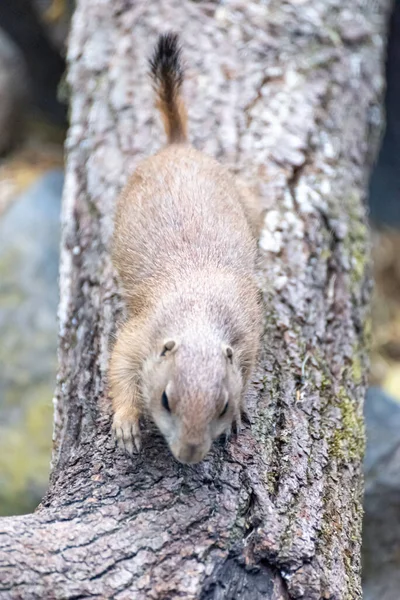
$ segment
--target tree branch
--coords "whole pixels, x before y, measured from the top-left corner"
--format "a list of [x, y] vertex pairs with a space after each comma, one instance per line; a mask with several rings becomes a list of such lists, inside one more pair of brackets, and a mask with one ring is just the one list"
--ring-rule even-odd
[[[361, 465], [364, 443], [362, 409], [366, 380], [370, 281], [368, 236], [363, 201], [371, 162], [376, 151], [382, 124], [380, 108], [385, 31], [391, 2], [301, 2], [234, 1], [221, 4], [172, 0], [144, 3], [121, 0], [80, 0], [74, 17], [69, 46], [69, 80], [72, 100], [64, 197], [61, 281], [59, 375], [56, 399], [53, 467], [49, 491], [36, 514], [0, 520], [0, 598], [227, 599], [360, 599]], [[146, 59], [160, 31], [171, 27], [182, 34], [188, 73], [185, 92], [189, 108], [190, 133], [194, 144], [229, 165], [251, 183], [262, 198], [267, 212], [260, 242], [260, 284], [265, 300], [265, 325], [260, 362], [248, 400], [251, 425], [225, 449], [217, 445], [205, 462], [188, 468], [175, 462], [157, 433], [147, 432], [142, 455], [131, 460], [115, 449], [110, 436], [110, 421], [105, 380], [109, 341], [120, 306], [108, 252], [116, 194], [140, 158], [156, 150], [165, 142], [146, 72]]]

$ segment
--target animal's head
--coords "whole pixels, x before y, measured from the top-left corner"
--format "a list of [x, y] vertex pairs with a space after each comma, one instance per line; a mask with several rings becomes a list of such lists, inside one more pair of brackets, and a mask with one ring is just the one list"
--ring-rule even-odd
[[214, 440], [231, 429], [233, 421], [240, 418], [240, 401], [243, 389], [243, 382], [237, 358], [231, 347], [215, 339], [201, 340], [192, 341], [176, 338], [165, 340], [161, 343], [156, 354], [147, 361], [143, 373], [143, 394], [152, 418], [165, 438], [175, 458], [183, 463], [197, 463], [206, 456]]

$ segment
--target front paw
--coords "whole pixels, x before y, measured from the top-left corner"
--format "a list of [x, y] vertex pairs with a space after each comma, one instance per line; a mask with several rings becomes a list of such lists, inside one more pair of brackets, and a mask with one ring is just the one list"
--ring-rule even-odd
[[242, 415], [239, 411], [235, 416], [232, 423], [232, 432], [234, 436], [238, 436], [242, 429]]
[[141, 448], [141, 435], [139, 422], [139, 418], [131, 416], [127, 417], [126, 415], [122, 416], [117, 413], [116, 412], [113, 419], [112, 428], [114, 437], [119, 448], [123, 450], [130, 455], [140, 452]]

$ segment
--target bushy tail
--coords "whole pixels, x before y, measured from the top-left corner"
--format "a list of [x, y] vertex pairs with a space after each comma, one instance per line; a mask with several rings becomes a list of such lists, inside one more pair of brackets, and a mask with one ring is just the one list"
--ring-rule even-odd
[[185, 106], [181, 96], [181, 88], [183, 80], [183, 69], [181, 61], [181, 49], [179, 45], [178, 36], [172, 33], [168, 33], [160, 36], [153, 55], [150, 61], [151, 72], [154, 83], [157, 96], [157, 107], [160, 111], [169, 143], [179, 143], [187, 141], [187, 114]]

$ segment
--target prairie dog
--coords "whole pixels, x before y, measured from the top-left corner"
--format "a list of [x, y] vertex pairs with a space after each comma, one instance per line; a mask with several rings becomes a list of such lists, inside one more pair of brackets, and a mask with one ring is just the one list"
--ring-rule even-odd
[[244, 393], [257, 356], [261, 324], [261, 310], [255, 276], [257, 237], [261, 214], [260, 204], [234, 177], [229, 171], [212, 158], [194, 149], [187, 139], [187, 113], [180, 93], [183, 76], [177, 35], [169, 33], [160, 37], [150, 63], [157, 99], [168, 140], [167, 146], [155, 155], [141, 162], [118, 199], [113, 242], [113, 262], [119, 277], [127, 311], [127, 319], [118, 332], [110, 360], [109, 379], [113, 408], [113, 431], [119, 445], [130, 453], [141, 448], [140, 417], [144, 413], [151, 417], [165, 438], [173, 455], [182, 463], [196, 463], [204, 458], [216, 437], [229, 433], [234, 422], [239, 428], [244, 407]]

